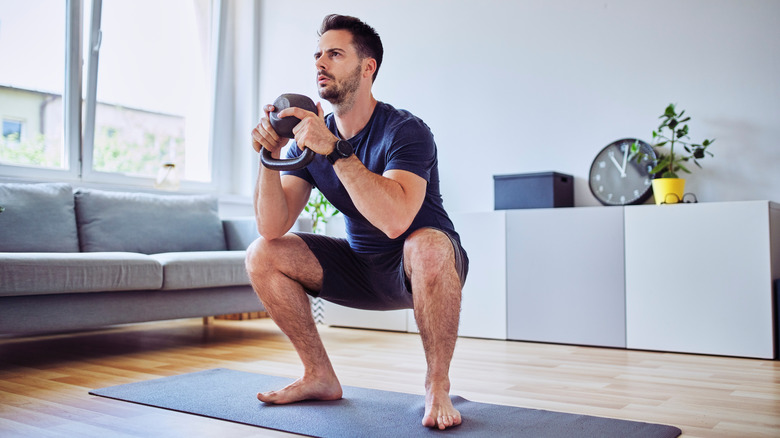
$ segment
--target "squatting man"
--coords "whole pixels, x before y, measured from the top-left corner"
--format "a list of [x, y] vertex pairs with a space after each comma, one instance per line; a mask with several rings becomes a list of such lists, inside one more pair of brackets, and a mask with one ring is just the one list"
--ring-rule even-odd
[[[424, 426], [442, 429], [461, 424], [461, 416], [450, 400], [449, 368], [457, 338], [462, 288], [468, 269], [468, 257], [443, 206], [440, 190], [436, 145], [429, 127], [413, 114], [376, 100], [371, 90], [382, 62], [383, 46], [375, 29], [352, 16], [330, 15], [323, 19], [314, 56], [318, 95], [332, 104], [333, 113], [326, 115], [318, 102], [316, 114], [296, 107], [280, 111], [279, 117], [295, 116], [301, 120], [294, 129], [295, 143], [287, 149], [287, 158], [297, 157], [305, 146], [317, 153], [315, 160], [303, 169], [281, 172], [260, 167], [254, 195], [254, 207], [260, 237], [248, 248], [246, 264], [254, 290], [279, 328], [289, 338], [304, 366], [303, 376], [283, 389], [257, 394], [264, 403], [286, 404], [304, 400], [334, 400], [342, 398], [342, 389], [314, 323], [307, 295], [351, 307], [373, 310], [414, 309], [427, 363]], [[288, 233], [307, 202], [314, 186], [345, 216], [347, 240], [307, 233]], [[277, 135], [268, 119], [273, 105], [265, 105], [265, 115], [251, 133], [255, 152], [268, 149], [277, 160], [288, 140]]]

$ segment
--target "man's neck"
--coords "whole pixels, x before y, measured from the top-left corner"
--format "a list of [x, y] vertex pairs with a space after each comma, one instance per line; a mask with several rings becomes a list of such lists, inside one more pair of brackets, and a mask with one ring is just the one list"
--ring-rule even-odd
[[359, 133], [368, 123], [376, 106], [377, 101], [369, 90], [367, 95], [357, 95], [354, 100], [348, 107], [342, 106], [334, 108], [334, 115], [339, 134], [344, 139], [350, 139]]

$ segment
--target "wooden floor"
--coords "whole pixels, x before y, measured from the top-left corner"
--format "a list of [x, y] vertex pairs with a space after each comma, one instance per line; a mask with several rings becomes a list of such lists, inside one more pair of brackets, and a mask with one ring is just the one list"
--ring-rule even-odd
[[[0, 437], [228, 437], [289, 436], [288, 434], [91, 396], [87, 392], [91, 389], [219, 367], [296, 378], [302, 370], [286, 339], [269, 319], [244, 321], [217, 321], [205, 327], [198, 319], [136, 325], [82, 333], [42, 337], [0, 339]], [[780, 361], [771, 361], [460, 338], [452, 366], [453, 393], [475, 401], [668, 424], [682, 428], [684, 437], [780, 437]], [[343, 384], [421, 394], [425, 367], [419, 336], [412, 334], [321, 327], [322, 335]]]

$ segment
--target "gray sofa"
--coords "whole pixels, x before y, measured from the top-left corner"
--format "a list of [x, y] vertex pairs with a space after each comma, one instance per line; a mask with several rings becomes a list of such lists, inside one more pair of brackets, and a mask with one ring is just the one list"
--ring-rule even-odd
[[116, 324], [261, 311], [263, 307], [250, 286], [244, 265], [245, 248], [258, 236], [253, 218], [219, 219], [216, 198], [211, 196], [158, 195], [82, 189], [75, 190], [68, 184], [51, 183], [47, 184], [0, 184], [0, 205], [6, 210], [0, 214], [0, 335], [69, 331]]

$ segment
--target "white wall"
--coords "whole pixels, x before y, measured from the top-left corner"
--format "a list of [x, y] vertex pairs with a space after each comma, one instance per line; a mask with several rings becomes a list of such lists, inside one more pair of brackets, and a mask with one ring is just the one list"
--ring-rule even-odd
[[[504, 1], [500, 0], [286, 1], [263, 1], [260, 7], [259, 103], [267, 103], [283, 92], [299, 92], [315, 97], [313, 57], [317, 29], [323, 16], [333, 12], [357, 16], [376, 28], [385, 45], [385, 58], [374, 88], [376, 98], [417, 114], [431, 126], [437, 140], [445, 205], [452, 212], [493, 210], [493, 175], [554, 170], [576, 176], [576, 205], [596, 205], [585, 180], [592, 160], [600, 149], [616, 139], [634, 136], [648, 141], [665, 106], [672, 101], [692, 115], [691, 139], [718, 138], [711, 150], [716, 154], [688, 179], [688, 190], [696, 193], [701, 201], [770, 199], [780, 202], [780, 148], [776, 143], [780, 135], [780, 4], [775, 0], [553, 0]], [[251, 182], [241, 193], [251, 194]]]

